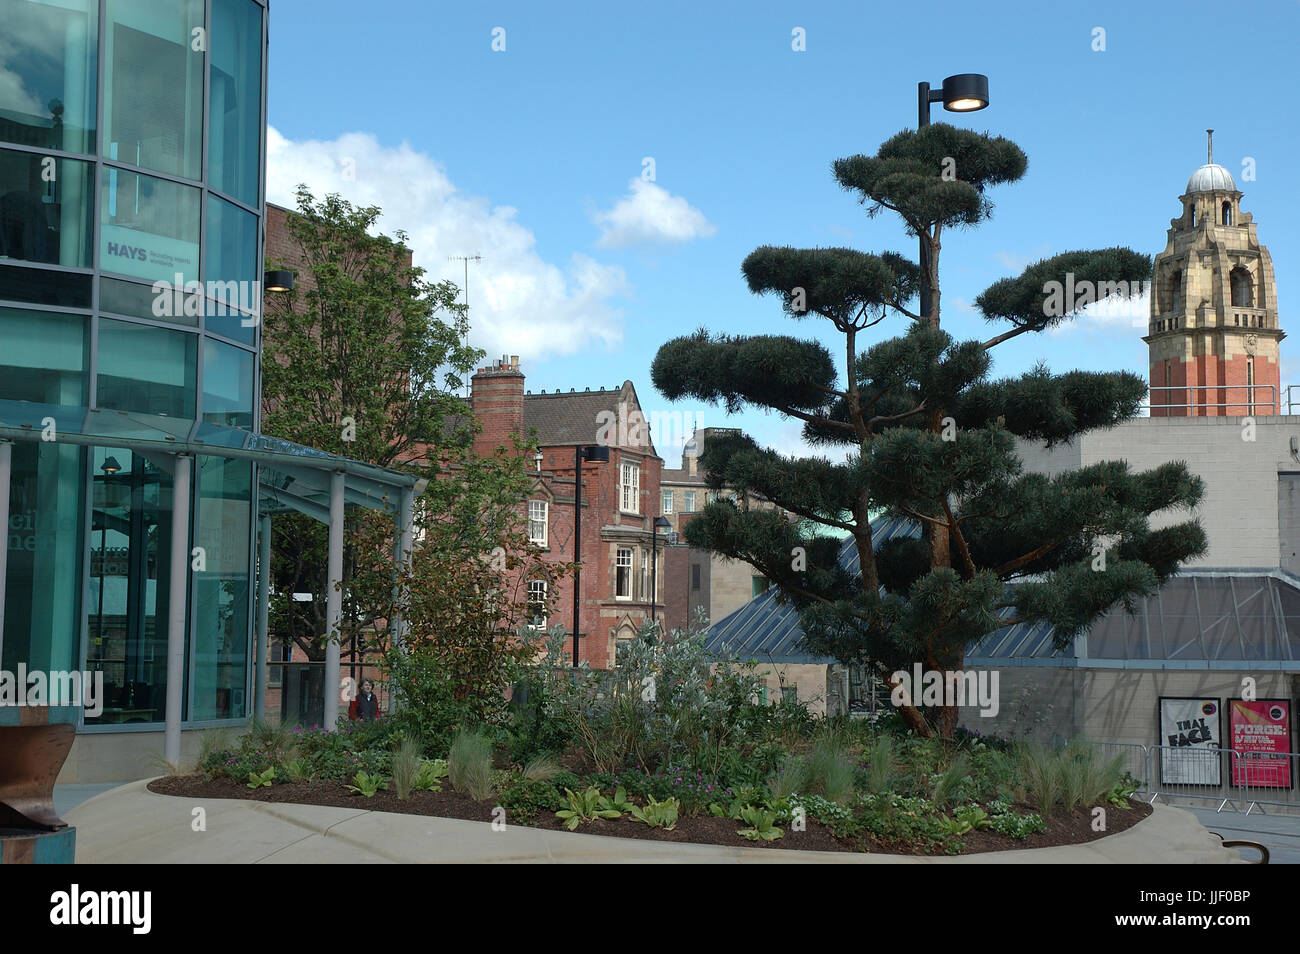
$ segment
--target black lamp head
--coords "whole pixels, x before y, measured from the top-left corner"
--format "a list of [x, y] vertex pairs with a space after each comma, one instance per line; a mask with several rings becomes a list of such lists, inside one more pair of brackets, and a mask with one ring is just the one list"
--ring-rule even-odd
[[982, 74], [958, 74], [945, 78], [942, 85], [942, 99], [944, 107], [947, 111], [962, 112], [976, 111], [987, 107], [989, 103], [988, 77]]
[[608, 446], [604, 445], [583, 446], [581, 453], [582, 459], [591, 462], [608, 462], [610, 459], [610, 451]]
[[294, 276], [292, 271], [284, 270], [274, 270], [265, 272], [265, 280], [264, 287], [266, 292], [282, 293], [292, 291], [294, 286]]
[[118, 473], [122, 468], [115, 456], [108, 456], [100, 467], [106, 474], [111, 475]]

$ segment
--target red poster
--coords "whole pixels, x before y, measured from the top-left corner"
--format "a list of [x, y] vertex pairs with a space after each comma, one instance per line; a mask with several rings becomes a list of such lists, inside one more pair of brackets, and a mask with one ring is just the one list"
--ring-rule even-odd
[[1289, 700], [1229, 700], [1229, 743], [1233, 753], [1231, 775], [1233, 786], [1252, 788], [1288, 788], [1292, 787], [1291, 744], [1291, 705]]

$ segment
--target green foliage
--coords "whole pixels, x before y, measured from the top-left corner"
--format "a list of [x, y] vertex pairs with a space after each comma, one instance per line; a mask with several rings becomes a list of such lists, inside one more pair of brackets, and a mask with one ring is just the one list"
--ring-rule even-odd
[[634, 766], [647, 774], [674, 769], [714, 778], [733, 746], [742, 740], [742, 729], [759, 684], [750, 667], [718, 659], [705, 651], [702, 621], [663, 637], [654, 625], [644, 625], [637, 637], [621, 647], [617, 668], [599, 672], [580, 666], [576, 671], [566, 662], [564, 632], [557, 629], [548, 636], [546, 654], [536, 671], [544, 687], [548, 717], [561, 722], [596, 772], [618, 773]]
[[810, 772], [810, 763], [805, 759], [791, 756], [787, 758], [778, 770], [768, 779], [768, 789], [774, 797], [786, 797], [808, 791], [808, 783]]
[[422, 760], [412, 784], [413, 789], [436, 792], [442, 791], [442, 781], [448, 777], [448, 762], [444, 759]]
[[286, 761], [283, 766], [283, 770], [287, 782], [300, 782], [310, 780], [310, 772], [309, 765], [306, 759], [300, 758], [296, 758]]
[[882, 732], [876, 736], [866, 752], [867, 764], [862, 774], [862, 785], [868, 793], [879, 795], [889, 792], [894, 772], [896, 755], [894, 739], [890, 734]]
[[539, 814], [546, 812], [554, 812], [562, 807], [563, 801], [557, 788], [550, 781], [530, 779], [522, 775], [515, 774], [502, 788], [500, 796], [500, 803], [506, 810], [509, 816], [527, 824], [535, 820]]
[[552, 781], [561, 771], [560, 765], [549, 755], [540, 755], [532, 758], [522, 767], [523, 774], [529, 781]]
[[272, 766], [260, 773], [250, 771], [248, 775], [247, 787], [253, 789], [272, 786], [276, 777], [276, 768]]
[[556, 816], [565, 822], [565, 827], [575, 831], [579, 825], [593, 821], [598, 818], [613, 819], [622, 817], [622, 812], [612, 807], [596, 788], [592, 785], [579, 794], [569, 789], [564, 790], [566, 803], [568, 807], [556, 812]]
[[775, 823], [777, 817], [775, 812], [754, 806], [746, 806], [739, 811], [740, 819], [750, 827], [739, 829], [738, 834], [750, 841], [771, 841], [781, 838], [784, 833]]
[[405, 738], [399, 744], [393, 755], [391, 766], [391, 772], [394, 791], [399, 800], [406, 800], [415, 788], [423, 765], [422, 747], [415, 739]]
[[627, 810], [631, 817], [650, 826], [667, 830], [673, 830], [676, 826], [681, 805], [676, 798], [669, 798], [663, 801], [656, 801], [651, 797], [644, 807], [630, 805]]
[[455, 790], [478, 801], [485, 801], [493, 797], [493, 762], [491, 741], [480, 729], [472, 731], [462, 729], [457, 731], [452, 740], [447, 760], [448, 776]]
[[353, 783], [345, 787], [355, 795], [361, 795], [368, 798], [373, 797], [378, 791], [387, 789], [387, 782], [382, 775], [369, 773], [362, 771], [354, 776]]
[[1107, 802], [1114, 806], [1127, 810], [1131, 809], [1130, 799], [1141, 786], [1141, 782], [1125, 770], [1119, 781], [1106, 793], [1105, 798]]
[[[711, 503], [684, 531], [688, 543], [755, 566], [800, 610], [806, 650], [868, 665], [885, 675], [921, 660], [948, 673], [961, 667], [967, 646], [1013, 621], [1049, 621], [1063, 643], [1117, 604], [1128, 606], [1205, 549], [1205, 536], [1194, 519], [1153, 531], [1152, 514], [1196, 507], [1203, 487], [1181, 462], [1138, 474], [1121, 462], [1105, 462], [1051, 478], [1023, 473], [1014, 439], [1057, 441], [1134, 417], [1145, 390], [1140, 375], [1073, 371], [1056, 376], [1043, 367], [1011, 379], [991, 380], [992, 348], [1023, 333], [1043, 331], [1076, 312], [1083, 302], [1073, 299], [1053, 314], [1043, 283], [1065, 278], [1127, 290], [1150, 273], [1150, 258], [1122, 247], [1068, 252], [1030, 266], [1022, 275], [995, 283], [979, 300], [985, 317], [1011, 326], [987, 341], [954, 339], [941, 328], [941, 230], [976, 225], [992, 214], [988, 188], [1020, 179], [1028, 165], [1025, 154], [1010, 140], [939, 124], [898, 133], [872, 156], [856, 155], [833, 163], [838, 183], [859, 197], [869, 215], [894, 211], [909, 236], [919, 236], [925, 251], [921, 264], [894, 253], [762, 246], [741, 267], [751, 292], [776, 296], [791, 319], [824, 318], [843, 338], [838, 346], [777, 335], [738, 336], [701, 331], [664, 343], [653, 361], [651, 379], [664, 396], [720, 403], [730, 414], [753, 405], [802, 422], [807, 440], [850, 448], [845, 462], [785, 457], [740, 434], [709, 439], [700, 460], [710, 482], [770, 501], [804, 522], [791, 522], [772, 509]], [[908, 703], [899, 714], [917, 734], [950, 736], [957, 720], [954, 707], [922, 709]], [[875, 545], [869, 516], [882, 512], [916, 521], [920, 539]], [[861, 574], [852, 577], [839, 563], [840, 537], [850, 533]], [[907, 320], [900, 333], [868, 343], [864, 333], [892, 316]], [[1092, 569], [1093, 548], [1103, 541], [1110, 552], [1104, 573]], [[912, 302], [923, 293], [928, 302], [925, 314]], [[807, 566], [791, 558], [802, 547]]]
[[933, 801], [941, 809], [947, 807], [960, 797], [970, 780], [970, 759], [965, 753], [959, 753], [951, 759], [948, 765], [934, 780], [933, 793]]
[[1029, 835], [1046, 829], [1046, 824], [1042, 817], [1035, 813], [1028, 813], [1022, 814], [1009, 812], [992, 816], [990, 820], [990, 829], [996, 833], [1020, 840], [1026, 839]]

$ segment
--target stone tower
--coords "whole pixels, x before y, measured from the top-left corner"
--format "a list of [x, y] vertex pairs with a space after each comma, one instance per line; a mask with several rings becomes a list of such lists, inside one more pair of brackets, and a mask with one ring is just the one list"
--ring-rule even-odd
[[1154, 260], [1148, 335], [1143, 340], [1149, 345], [1151, 400], [1151, 416], [1258, 416], [1278, 413], [1280, 396], [1279, 345], [1284, 333], [1279, 326], [1274, 272], [1269, 251], [1259, 242], [1252, 214], [1240, 211], [1241, 196], [1228, 170], [1212, 161], [1212, 130], [1207, 130], [1208, 161], [1193, 173], [1181, 198], [1182, 215], [1171, 221], [1166, 248]]

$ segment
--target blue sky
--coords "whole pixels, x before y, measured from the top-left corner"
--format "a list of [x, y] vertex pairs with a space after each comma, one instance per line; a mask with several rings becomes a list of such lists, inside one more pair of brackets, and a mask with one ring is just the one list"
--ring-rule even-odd
[[[989, 74], [991, 107], [965, 116], [933, 107], [932, 118], [1009, 137], [1030, 156], [1026, 178], [991, 191], [994, 217], [975, 230], [947, 234], [942, 257], [945, 329], [959, 338], [986, 337], [989, 327], [965, 305], [994, 281], [1059, 250], [1117, 245], [1158, 253], [1190, 173], [1205, 160], [1205, 128], [1215, 128], [1215, 159], [1233, 174], [1274, 260], [1284, 329], [1300, 296], [1300, 113], [1283, 98], [1295, 84], [1300, 2], [1269, 0], [1241, 6], [1195, 2], [911, 4], [812, 3], [496, 4], [450, 4], [396, 0], [276, 0], [271, 11], [269, 200], [288, 205], [296, 181], [385, 208], [384, 229], [408, 231], [417, 260], [437, 276], [462, 281], [462, 267], [447, 256], [480, 253], [469, 287], [475, 342], [493, 354], [520, 353], [530, 390], [611, 387], [630, 377], [647, 411], [691, 414], [703, 424], [741, 426], [783, 452], [799, 450], [798, 426], [757, 412], [728, 420], [721, 409], [668, 404], [649, 383], [649, 365], [660, 343], [703, 326], [715, 332], [814, 334], [840, 353], [833, 329], [785, 319], [776, 300], [750, 295], [739, 272], [741, 260], [760, 244], [916, 251], [894, 218], [868, 218], [829, 173], [834, 158], [875, 150], [883, 140], [916, 122], [916, 83], [966, 71]], [[1063, 334], [1023, 336], [995, 351], [995, 374], [1018, 374], [1042, 358], [1054, 369], [1146, 370], [1146, 349], [1131, 319], [1083, 320]], [[1282, 383], [1300, 382], [1300, 342], [1282, 344]], [[641, 182], [645, 157], [654, 158], [654, 183]], [[898, 318], [875, 329], [889, 336], [904, 330]], [[504, 28], [504, 52], [491, 49], [496, 27]], [[804, 30], [806, 50], [791, 49], [796, 27]], [[1245, 159], [1254, 159], [1255, 181], [1242, 177]], [[1104, 29], [1105, 51], [1093, 50], [1097, 27]], [[677, 451], [659, 446], [671, 467]]]

